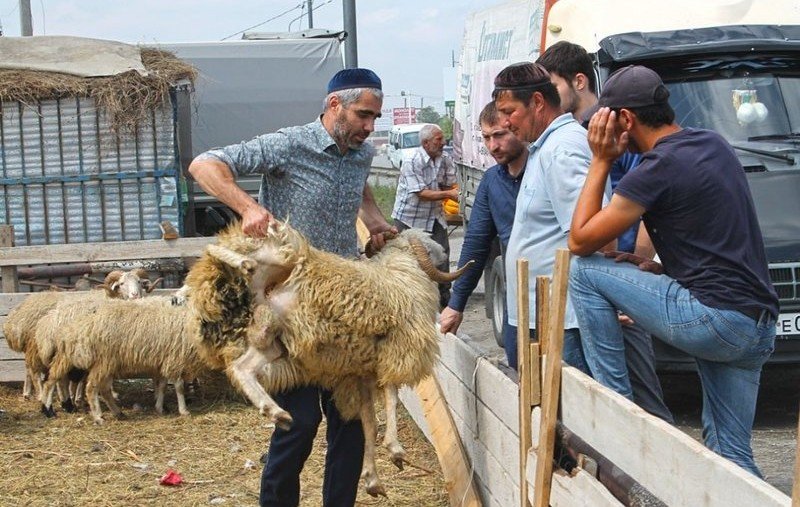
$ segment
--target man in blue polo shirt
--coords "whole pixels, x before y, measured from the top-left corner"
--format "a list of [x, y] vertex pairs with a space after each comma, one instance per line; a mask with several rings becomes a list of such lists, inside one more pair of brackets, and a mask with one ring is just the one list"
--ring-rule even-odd
[[[581, 256], [572, 263], [570, 293], [576, 309], [587, 360], [595, 380], [632, 399], [618, 314], [621, 310], [657, 338], [695, 357], [703, 389], [703, 436], [706, 446], [759, 477], [750, 443], [761, 368], [773, 350], [779, 301], [770, 281], [763, 241], [744, 171], [731, 146], [715, 132], [680, 127], [668, 102], [669, 92], [655, 72], [643, 66], [629, 66], [615, 72], [607, 81], [599, 100], [601, 108], [592, 118], [588, 131], [593, 160], [574, 213], [569, 238], [570, 251]], [[630, 263], [618, 263], [594, 253], [641, 217], [664, 266], [630, 256]], [[603, 193], [611, 165], [626, 149], [643, 154], [639, 167], [622, 178], [607, 206], [603, 206]]]
[[[494, 238], [500, 237], [501, 255], [505, 253], [512, 228], [517, 197], [528, 154], [527, 145], [502, 125], [494, 101], [487, 104], [480, 114], [479, 121], [485, 146], [498, 163], [485, 171], [477, 190], [458, 264], [464, 266], [470, 259], [476, 262], [454, 283], [450, 300], [440, 317], [442, 333], [450, 332], [455, 333], [462, 322], [464, 309], [484, 270]], [[503, 318], [503, 340], [509, 366], [517, 367], [517, 347], [515, 334], [508, 326], [507, 316]]]

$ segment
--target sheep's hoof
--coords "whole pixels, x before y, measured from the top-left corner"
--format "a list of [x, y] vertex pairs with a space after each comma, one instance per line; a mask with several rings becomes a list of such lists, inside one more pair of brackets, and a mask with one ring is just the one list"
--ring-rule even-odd
[[370, 496], [375, 497], [382, 496], [388, 498], [386, 491], [383, 485], [379, 482], [371, 485], [368, 485], [366, 491]]
[[27, 401], [31, 400], [31, 394], [29, 393], [25, 394], [23, 394], [22, 397], [23, 400]]
[[191, 413], [187, 410], [183, 410], [185, 411], [179, 411], [179, 415], [183, 417], [187, 417], [191, 416]]
[[406, 460], [405, 459], [404, 454], [395, 454], [391, 456], [391, 461], [400, 471], [404, 470], [404, 464]]
[[56, 413], [52, 406], [49, 407], [42, 403], [41, 408], [41, 412], [48, 418], [52, 418], [56, 417]]
[[274, 418], [275, 425], [282, 430], [289, 431], [293, 422], [292, 418], [288, 412], [283, 411], [278, 413]]
[[95, 425], [103, 425], [105, 422], [103, 418], [102, 417], [98, 417], [93, 419], [93, 421]]
[[77, 410], [75, 405], [71, 399], [67, 399], [67, 400], [61, 402], [61, 406], [64, 411], [68, 413], [73, 413]]

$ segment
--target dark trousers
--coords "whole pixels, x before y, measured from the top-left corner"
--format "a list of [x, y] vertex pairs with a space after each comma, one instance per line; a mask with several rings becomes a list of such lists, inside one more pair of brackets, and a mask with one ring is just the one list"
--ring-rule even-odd
[[[448, 231], [437, 219], [434, 223], [432, 232], [429, 233], [432, 239], [444, 249], [445, 256], [446, 260], [436, 265], [438, 271], [449, 272], [450, 268], [450, 249]], [[440, 296], [440, 308], [446, 307], [450, 298], [450, 294], [451, 282], [438, 284]], [[400, 232], [410, 228], [409, 226], [395, 218], [394, 224]]]
[[[625, 357], [633, 393], [634, 402], [640, 407], [649, 413], [669, 423], [674, 424], [673, 416], [663, 400], [663, 392], [655, 370], [655, 360], [651, 337], [638, 323], [630, 326], [622, 326], [625, 349]], [[580, 341], [580, 335], [572, 330], [565, 330], [563, 360], [569, 365], [574, 367], [591, 376]], [[517, 328], [509, 324], [504, 314], [503, 335], [504, 346], [509, 364], [512, 368], [517, 369]], [[531, 340], [536, 338], [535, 330], [530, 330]]]
[[262, 473], [259, 502], [262, 507], [295, 507], [300, 503], [300, 474], [311, 450], [323, 413], [327, 420], [327, 447], [322, 498], [324, 507], [344, 507], [354, 505], [362, 466], [364, 449], [364, 435], [361, 420], [343, 421], [335, 406], [330, 392], [313, 386], [299, 388], [274, 396], [279, 405], [290, 413], [293, 419], [292, 428], [288, 431], [275, 428], [268, 451], [268, 458]]

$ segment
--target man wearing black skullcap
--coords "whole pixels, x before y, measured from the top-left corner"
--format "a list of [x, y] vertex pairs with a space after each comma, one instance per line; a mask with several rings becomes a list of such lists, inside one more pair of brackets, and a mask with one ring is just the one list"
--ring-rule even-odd
[[[585, 179], [591, 155], [586, 138], [586, 130], [568, 113], [561, 108], [559, 95], [546, 69], [538, 63], [523, 62], [506, 67], [495, 77], [493, 97], [507, 127], [521, 140], [530, 143], [528, 160], [517, 198], [514, 219], [505, 259], [506, 280], [516, 280], [516, 260], [524, 257], [530, 261], [529, 274], [532, 279], [539, 275], [551, 275], [555, 259], [556, 250], [567, 246], [567, 236], [574, 206]], [[563, 359], [568, 364], [588, 373], [588, 367], [583, 357], [577, 321], [569, 301], [565, 315]], [[515, 291], [507, 290], [506, 295], [510, 336], [504, 337], [509, 358], [516, 362], [517, 300]], [[529, 295], [529, 307], [535, 307], [536, 294], [532, 283]], [[535, 319], [531, 319], [530, 326], [535, 326]], [[536, 330], [532, 328], [529, 333], [534, 336]]]
[[[569, 291], [577, 312], [586, 358], [596, 380], [627, 397], [632, 397], [617, 310], [629, 316], [651, 334], [695, 358], [703, 389], [703, 435], [706, 446], [756, 475], [761, 476], [753, 458], [750, 442], [761, 368], [773, 350], [779, 301], [769, 278], [763, 242], [744, 170], [730, 145], [715, 132], [680, 127], [668, 102], [669, 92], [656, 72], [641, 66], [629, 66], [615, 72], [607, 81], [599, 99], [600, 110], [591, 118], [588, 135], [593, 156], [588, 175], [574, 214], [569, 239], [570, 251], [583, 257], [573, 260]], [[663, 266], [634, 256], [621, 263], [592, 254], [635, 222], [642, 216]], [[602, 194], [613, 161], [627, 149], [644, 154], [638, 168], [622, 177], [608, 206], [602, 207]]]
[[[382, 232], [394, 229], [385, 220], [374, 200], [366, 181], [374, 154], [372, 146], [364, 141], [374, 129], [375, 118], [380, 117], [383, 96], [381, 80], [369, 69], [346, 69], [337, 73], [329, 82], [322, 115], [309, 124], [281, 129], [274, 133], [261, 135], [252, 140], [202, 153], [191, 163], [189, 171], [202, 188], [240, 214], [244, 233], [256, 237], [263, 236], [274, 217], [282, 221], [290, 217], [292, 226], [302, 232], [315, 247], [347, 257], [357, 257], [356, 216], [361, 217], [372, 235], [373, 244], [380, 248], [384, 243]], [[260, 500], [262, 506], [297, 506], [300, 495], [299, 475], [310, 452], [323, 413], [327, 419], [327, 442], [326, 465], [323, 486], [323, 506], [346, 506], [354, 504], [363, 460], [364, 436], [360, 420], [343, 421], [329, 393], [313, 385], [281, 393], [273, 398], [292, 415], [293, 423], [289, 432], [276, 428], [272, 437], [267, 461], [262, 474]], [[234, 182], [237, 174], [262, 174], [258, 203]]]

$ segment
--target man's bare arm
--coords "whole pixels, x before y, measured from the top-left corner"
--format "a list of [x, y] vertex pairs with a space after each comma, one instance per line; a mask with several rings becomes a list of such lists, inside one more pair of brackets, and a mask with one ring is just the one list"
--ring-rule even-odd
[[214, 197], [237, 213], [242, 217], [242, 228], [244, 233], [253, 236], [264, 236], [268, 225], [273, 219], [271, 214], [237, 185], [232, 172], [228, 165], [221, 161], [212, 157], [197, 157], [189, 166], [189, 173], [205, 192]]
[[436, 190], [424, 189], [418, 192], [418, 196], [421, 201], [440, 201], [448, 198], [457, 201], [459, 197], [458, 188], [451, 187], [444, 190]]
[[384, 246], [385, 240], [381, 233], [386, 231], [390, 231], [397, 233], [397, 229], [389, 224], [384, 217], [375, 200], [369, 184], [365, 184], [363, 191], [362, 203], [359, 212], [359, 216], [370, 233], [373, 247], [379, 250]]

